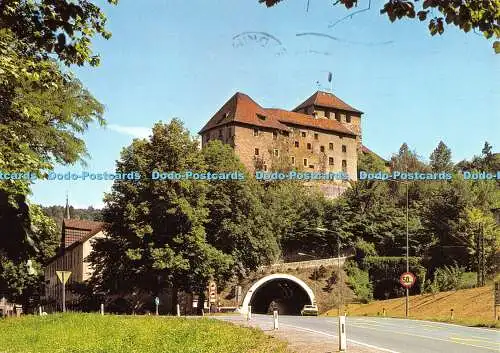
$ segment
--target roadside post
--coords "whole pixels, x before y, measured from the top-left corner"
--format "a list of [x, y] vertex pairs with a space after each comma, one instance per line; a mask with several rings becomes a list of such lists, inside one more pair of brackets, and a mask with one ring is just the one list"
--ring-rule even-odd
[[69, 271], [56, 271], [57, 276], [61, 282], [62, 284], [62, 311], [65, 312], [66, 312], [66, 300], [65, 285], [71, 274], [71, 272]]
[[159, 297], [155, 297], [154, 303], [155, 301], [156, 316], [160, 315], [159, 314], [159, 306], [160, 302]]
[[104, 305], [105, 304], [101, 303], [100, 308], [101, 315], [104, 315]]
[[247, 321], [250, 321], [251, 319], [252, 312], [252, 308], [250, 304], [248, 307], [247, 317]]
[[450, 311], [450, 320], [453, 320], [454, 318], [454, 311], [453, 307]]
[[346, 317], [344, 316], [339, 316], [339, 351], [346, 351], [346, 345], [347, 341], [346, 336]]
[[494, 285], [494, 318], [495, 320], [499, 320], [500, 318], [500, 314], [499, 310], [500, 304], [500, 282], [495, 282]]
[[180, 314], [180, 306], [178, 303], [176, 306], [176, 314], [179, 318]]
[[273, 312], [274, 329], [274, 330], [278, 330], [279, 329], [278, 312], [279, 311], [275, 310]]

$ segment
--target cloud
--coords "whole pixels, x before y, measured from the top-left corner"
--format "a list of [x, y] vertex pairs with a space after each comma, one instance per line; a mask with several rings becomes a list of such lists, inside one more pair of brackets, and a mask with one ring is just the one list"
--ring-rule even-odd
[[152, 133], [151, 128], [135, 126], [124, 126], [111, 124], [107, 126], [109, 129], [114, 131], [120, 133], [132, 136], [138, 138], [145, 138], [149, 137]]

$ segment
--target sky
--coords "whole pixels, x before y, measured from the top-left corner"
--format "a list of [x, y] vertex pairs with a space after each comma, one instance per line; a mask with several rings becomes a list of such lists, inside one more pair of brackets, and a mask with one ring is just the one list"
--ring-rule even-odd
[[[87, 165], [57, 166], [56, 172], [113, 172], [121, 150], [135, 138], [149, 136], [152, 126], [159, 121], [167, 122], [177, 116], [194, 135], [236, 91], [246, 93], [262, 106], [292, 109], [318, 90], [329, 90], [352, 106], [364, 112], [362, 119], [363, 144], [384, 158], [390, 158], [404, 141], [426, 161], [441, 139], [451, 148], [454, 162], [480, 154], [484, 141], [489, 141], [498, 152], [500, 138], [500, 55], [495, 56], [490, 41], [475, 33], [464, 33], [448, 25], [443, 36], [430, 37], [426, 24], [415, 20], [405, 20], [392, 23], [374, 7], [335, 24], [339, 20], [352, 13], [339, 5], [334, 7], [331, 1], [312, 0], [306, 12], [307, 0], [287, 0], [272, 8], [267, 8], [256, 0], [237, 1], [233, 0], [155, 0], [143, 1], [121, 0], [117, 7], [98, 1], [108, 18], [108, 29], [114, 34], [110, 40], [94, 39], [93, 48], [101, 57], [101, 65], [97, 67], [72, 68], [84, 85], [105, 107], [106, 128], [93, 124], [83, 136], [90, 156], [86, 161]], [[64, 205], [67, 192], [70, 204], [76, 207], [102, 207], [104, 193], [111, 190], [112, 181], [38, 181], [33, 185], [31, 201], [44, 205]], [[360, 0], [358, 10], [366, 7], [369, 0]], [[332, 88], [327, 80], [328, 71], [333, 73]]]

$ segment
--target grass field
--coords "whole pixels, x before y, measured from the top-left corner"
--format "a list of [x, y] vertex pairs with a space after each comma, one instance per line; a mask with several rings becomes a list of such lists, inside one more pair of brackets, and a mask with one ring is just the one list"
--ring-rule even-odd
[[256, 329], [239, 327], [216, 320], [197, 318], [183, 318], [145, 316], [103, 316], [91, 314], [56, 314], [43, 317], [33, 316], [0, 320], [0, 353], [124, 353], [197, 352], [246, 352], [251, 353], [286, 352], [286, 343], [270, 337]]
[[[485, 287], [438, 293], [434, 295], [432, 294], [419, 295], [410, 297], [410, 314], [411, 318], [454, 323], [471, 326], [495, 327], [500, 328], [500, 322], [494, 320], [493, 305], [493, 289], [491, 285]], [[405, 313], [405, 298], [400, 298], [374, 302], [367, 304], [350, 304], [347, 309], [348, 315], [357, 316], [375, 316], [382, 315], [384, 307], [386, 310], [386, 315], [392, 317], [404, 317]], [[334, 309], [327, 312], [331, 315], [336, 315], [338, 309]], [[454, 319], [451, 319], [451, 309], [453, 309]]]

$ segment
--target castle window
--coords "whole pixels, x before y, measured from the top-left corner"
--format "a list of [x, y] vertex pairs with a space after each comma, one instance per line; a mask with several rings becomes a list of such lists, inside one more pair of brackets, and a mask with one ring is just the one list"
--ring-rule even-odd
[[333, 147], [333, 143], [329, 143], [329, 150], [333, 150], [334, 148]]
[[325, 147], [324, 146], [320, 146], [320, 152], [325, 152]]
[[265, 163], [263, 166], [264, 171], [267, 171], [267, 166]]
[[273, 131], [273, 139], [275, 139], [276, 140], [278, 136], [278, 135], [277, 131]]
[[293, 155], [291, 158], [291, 164], [294, 165], [295, 165], [295, 158]]
[[307, 143], [307, 149], [310, 150], [312, 149], [312, 147], [311, 143]]
[[289, 132], [288, 131], [284, 131], [283, 134], [283, 136], [288, 137], [289, 137]]
[[346, 172], [347, 170], [347, 160], [342, 160], [342, 171]]
[[259, 136], [259, 130], [256, 128], [255, 127], [253, 135], [255, 136]]
[[342, 151], [343, 153], [347, 152], [347, 146], [346, 145], [342, 145]]
[[303, 165], [306, 166], [308, 165], [308, 161], [305, 157], [303, 160]]
[[276, 157], [279, 157], [279, 150], [278, 149], [274, 149], [273, 151], [273, 155]]
[[309, 168], [314, 169], [314, 165], [309, 165]]
[[299, 142], [297, 141], [296, 140], [294, 144], [297, 149], [299, 146]]
[[301, 132], [301, 135], [304, 139], [306, 136], [306, 132]]
[[334, 158], [333, 157], [329, 157], [329, 165], [333, 166], [334, 164]]
[[346, 121], [347, 123], [351, 123], [351, 116], [349, 115], [346, 116]]
[[258, 156], [259, 154], [259, 148], [255, 148], [255, 155]]
[[318, 140], [318, 133], [315, 133], [314, 135], [314, 139], [317, 140]]

